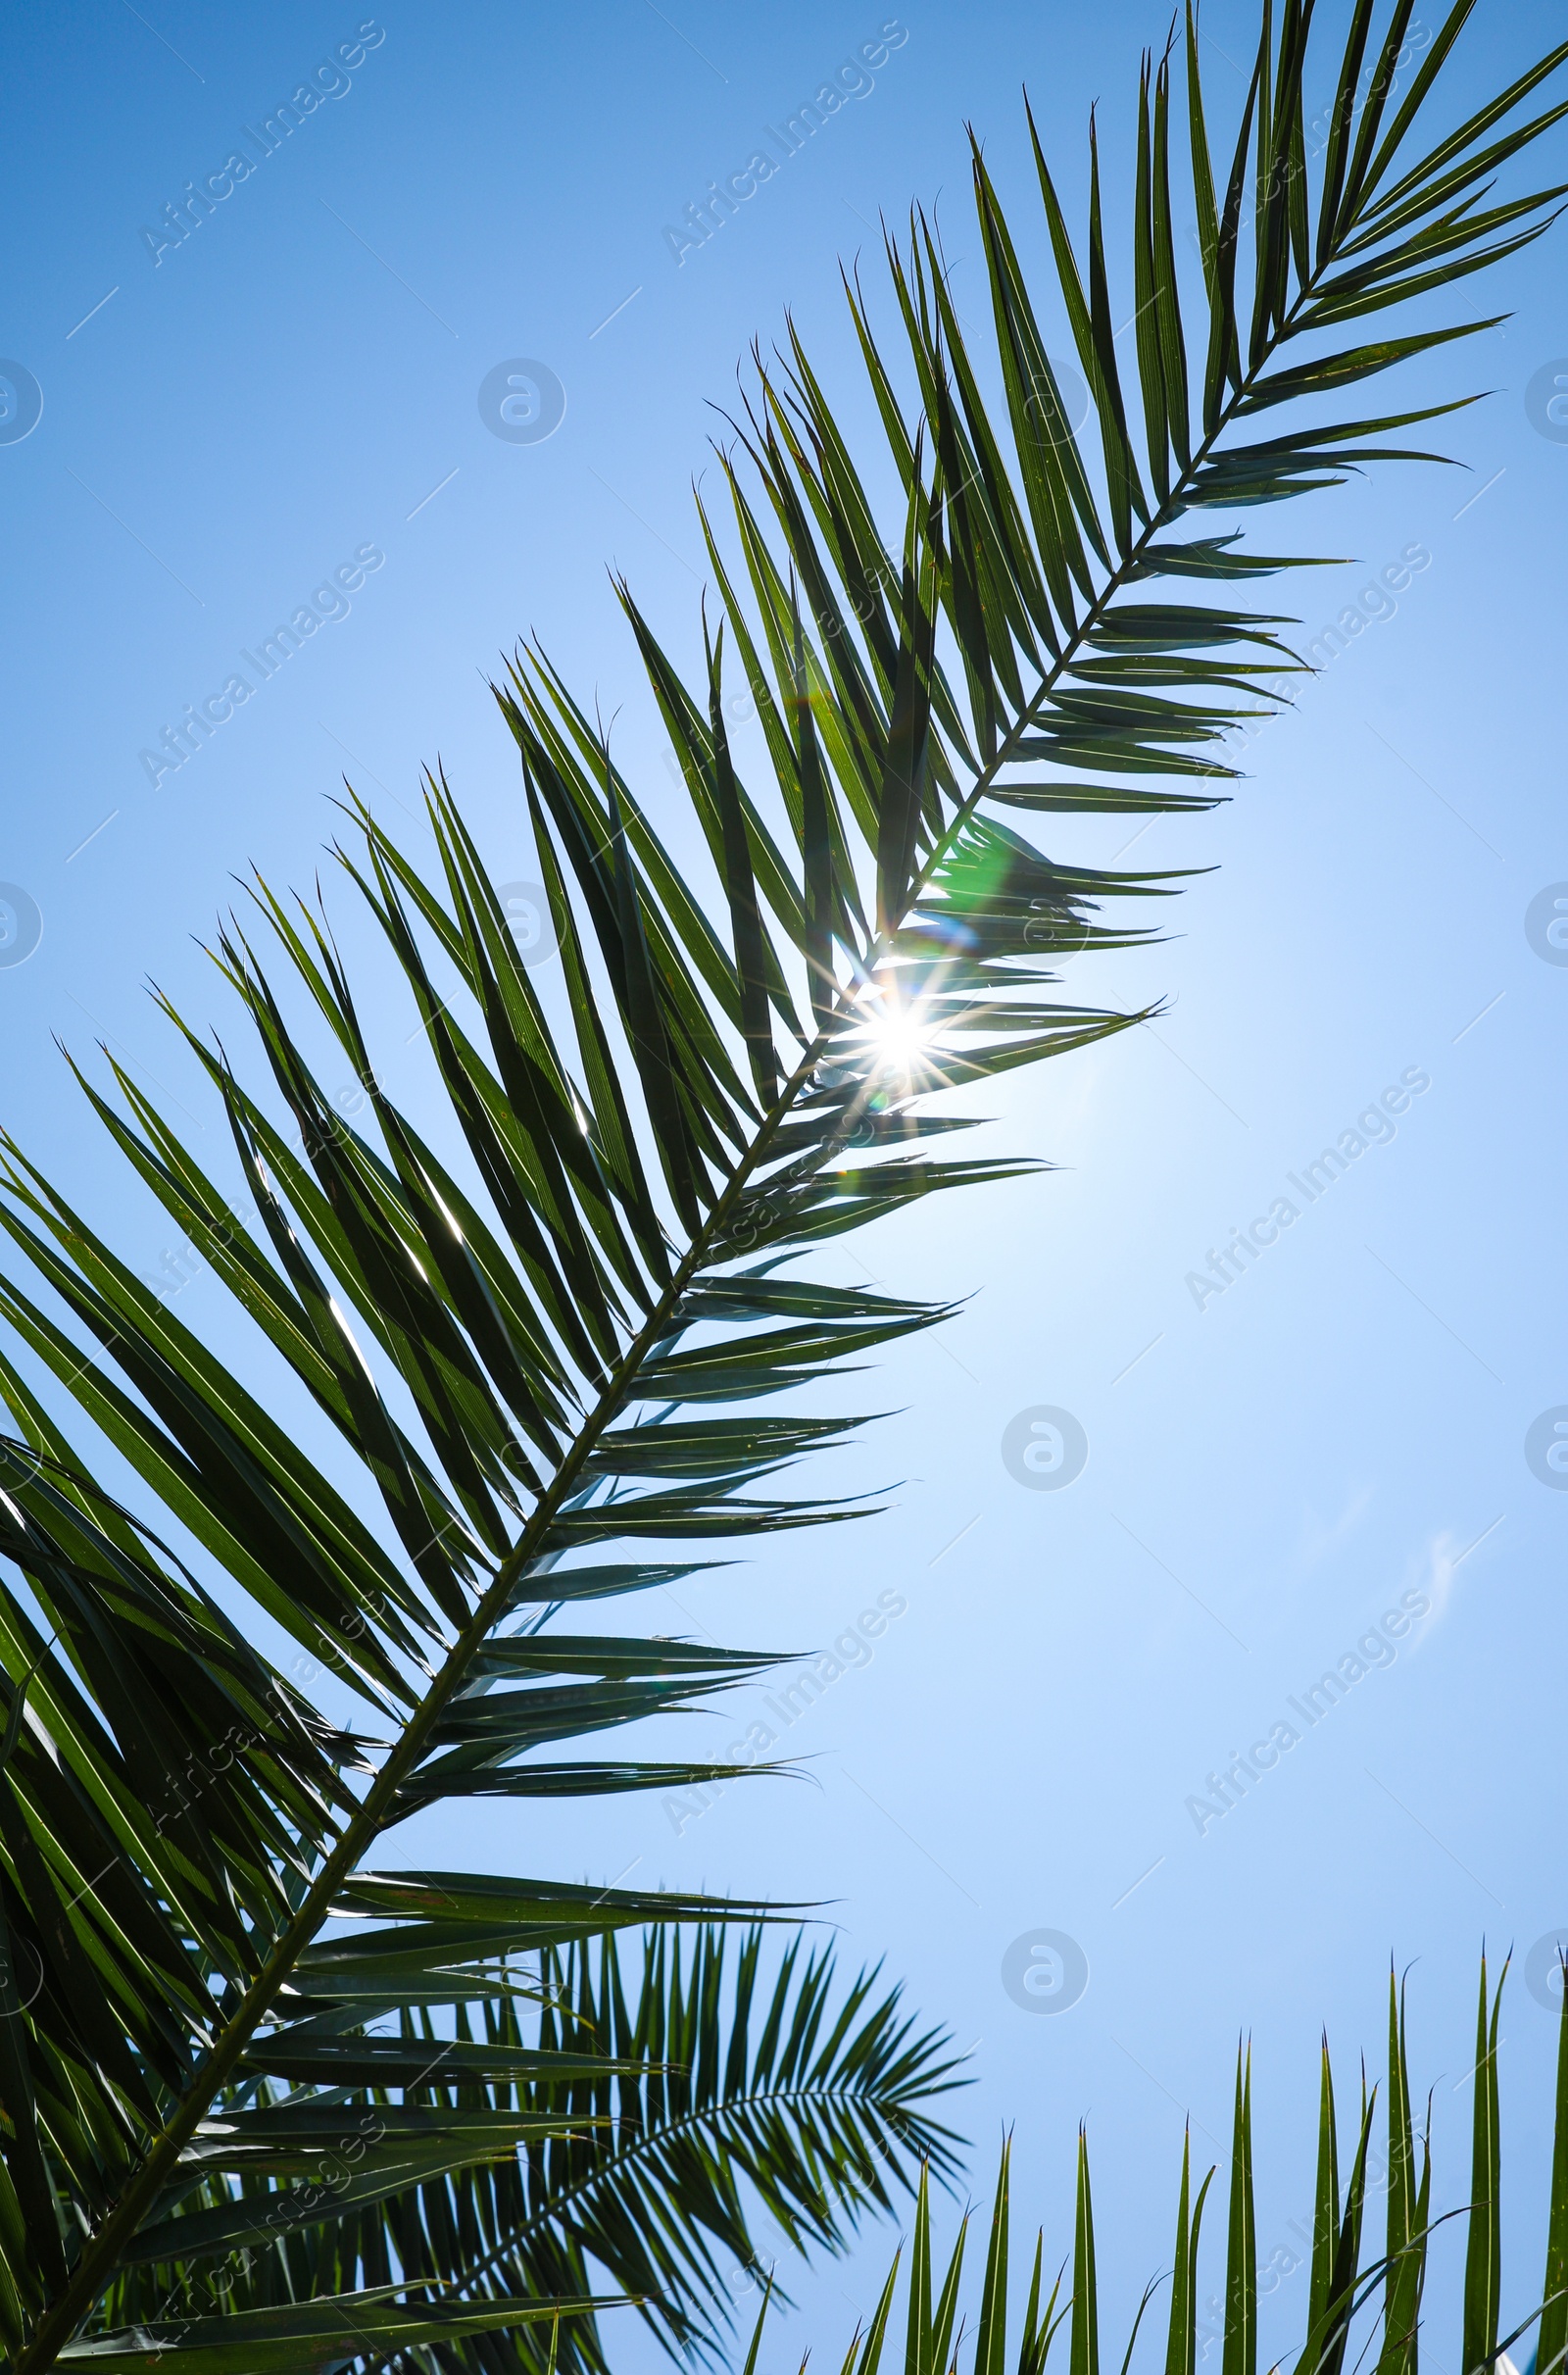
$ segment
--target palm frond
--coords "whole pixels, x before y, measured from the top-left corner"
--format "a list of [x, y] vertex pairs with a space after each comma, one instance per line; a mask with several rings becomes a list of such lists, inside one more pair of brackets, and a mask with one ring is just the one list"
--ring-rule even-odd
[[[1300, 2375], [1338, 2375], [1353, 2329], [1361, 2364], [1377, 2342], [1379, 2369], [1417, 2365], [1422, 2286], [1430, 2239], [1446, 2220], [1430, 2218], [1430, 2134], [1423, 2141], [1422, 2180], [1414, 2183], [1403, 1990], [1391, 1980], [1388, 2097], [1390, 2127], [1389, 2251], [1367, 2265], [1360, 2254], [1374, 2102], [1363, 2087], [1353, 2162], [1344, 2201], [1340, 2199], [1332, 2073], [1325, 2044], [1317, 2161], [1317, 2214], [1304, 2337], [1293, 2360]], [[1488, 2375], [1539, 2322], [1539, 2375], [1559, 2375], [1565, 2299], [1560, 2262], [1564, 2208], [1562, 2170], [1568, 2154], [1568, 2004], [1562, 2013], [1544, 2301], [1499, 2337], [1495, 2308], [1500, 2228], [1496, 2213], [1500, 2161], [1495, 1994], [1489, 2000], [1483, 1959], [1479, 2062], [1473, 2075], [1476, 2180], [1489, 2190], [1458, 2212], [1468, 2223], [1467, 2279], [1461, 2309], [1463, 2363], [1472, 2375]], [[934, 2268], [929, 2193], [919, 2188], [909, 2251], [907, 2339], [902, 2375], [1003, 2375], [1008, 2363], [1008, 2284], [1011, 2139], [1003, 2151], [969, 2367], [953, 2339], [968, 2224], [961, 2223], [943, 2278], [937, 2320], [929, 2308]], [[1018, 2375], [1043, 2375], [1055, 2331], [1067, 2320], [1070, 2375], [1095, 2375], [1100, 2363], [1101, 2315], [1087, 2140], [1079, 2129], [1071, 2256], [1072, 2296], [1057, 2312], [1061, 2276], [1041, 2309], [1044, 2232], [1036, 2243], [1016, 2360]], [[1219, 2338], [1226, 2366], [1247, 2364], [1255, 2354], [1257, 2289], [1252, 2218], [1252, 2110], [1250, 2056], [1244, 2049], [1237, 2072], [1223, 2330], [1207, 2330], [1203, 2350]], [[1198, 2362], [1200, 2230], [1212, 2168], [1192, 2201], [1189, 2134], [1184, 2133], [1165, 2375], [1189, 2375]], [[876, 2375], [903, 2253], [893, 2262], [872, 2328], [857, 2337], [844, 2363], [849, 2375]], [[1161, 2276], [1145, 2288], [1121, 2359], [1126, 2375], [1142, 2320]], [[764, 2301], [748, 2364], [754, 2363], [769, 2304]]]
[[[807, 1955], [797, 1939], [766, 1977], [760, 1928], [744, 1935], [731, 1960], [726, 1930], [702, 1926], [684, 1954], [679, 1932], [662, 1927], [644, 1936], [640, 1978], [629, 1999], [614, 1936], [542, 1951], [531, 1972], [536, 2014], [526, 2041], [515, 1996], [465, 2008], [451, 2037], [439, 2034], [428, 2007], [404, 2013], [397, 2034], [368, 2034], [329, 2016], [296, 2024], [288, 2043], [255, 2054], [222, 2109], [227, 2136], [254, 2137], [250, 2113], [272, 2087], [330, 2090], [332, 2134], [341, 2136], [350, 2103], [368, 2128], [396, 2129], [393, 2091], [420, 2111], [429, 2164], [412, 2192], [406, 2170], [414, 2140], [400, 2131], [390, 2179], [362, 2152], [328, 2220], [312, 2215], [307, 2194], [235, 2189], [235, 2171], [211, 2154], [204, 2184], [136, 2239], [105, 2313], [120, 2327], [222, 2304], [231, 2314], [373, 2288], [397, 2268], [412, 2293], [471, 2305], [515, 2299], [585, 2300], [630, 2300], [672, 2353], [716, 2355], [763, 2259], [760, 2207], [777, 2244], [840, 2252], [871, 2206], [887, 2211], [917, 2166], [955, 2174], [957, 2138], [930, 2113], [935, 2097], [964, 2083], [944, 2034], [918, 2030], [871, 1970], [841, 1989], [831, 1947]], [[525, 2362], [603, 2375], [607, 2351], [593, 2311], [581, 2310], [561, 2329], [463, 2345], [479, 2365]], [[476, 2162], [466, 2145], [479, 2123], [516, 2151]]]

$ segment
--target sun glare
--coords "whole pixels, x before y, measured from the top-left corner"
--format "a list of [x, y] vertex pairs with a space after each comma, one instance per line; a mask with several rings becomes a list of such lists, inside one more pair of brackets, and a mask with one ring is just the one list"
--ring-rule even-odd
[[859, 1036], [877, 1070], [907, 1075], [928, 1064], [937, 1052], [938, 1041], [934, 1023], [918, 1003], [906, 1002], [875, 987], [864, 993], [860, 1002]]

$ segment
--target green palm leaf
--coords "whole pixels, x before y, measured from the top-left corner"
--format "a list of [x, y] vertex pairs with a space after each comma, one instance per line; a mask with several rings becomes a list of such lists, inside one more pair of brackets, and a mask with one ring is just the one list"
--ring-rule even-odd
[[[903, 2162], [956, 2171], [956, 2139], [929, 2111], [933, 2097], [962, 2082], [942, 2035], [917, 2032], [871, 1971], [839, 1990], [831, 1949], [806, 1957], [795, 1943], [763, 1985], [761, 1931], [745, 1936], [731, 1965], [723, 1930], [699, 1928], [685, 1956], [677, 1934], [662, 1927], [645, 1938], [640, 1982], [628, 2001], [614, 1938], [543, 1951], [532, 1976], [540, 2015], [526, 2046], [513, 1996], [460, 2016], [457, 2036], [440, 2037], [427, 2009], [391, 2036], [345, 2028], [329, 2017], [294, 2024], [288, 2046], [262, 2050], [186, 2164], [202, 2176], [172, 2214], [138, 2235], [106, 2311], [116, 2327], [167, 2318], [217, 2299], [231, 2312], [279, 2308], [300, 2293], [354, 2294], [400, 2268], [409, 2285], [467, 2307], [521, 2298], [582, 2300], [599, 2290], [590, 2262], [675, 2351], [716, 2352], [760, 2262], [755, 2203], [792, 2249], [839, 2251], [869, 2206], [889, 2210]], [[514, 2365], [549, 2345], [559, 2367], [603, 2371], [606, 2350], [592, 2310], [579, 2310], [560, 2332], [464, 2348]], [[334, 2192], [329, 2221], [311, 2208], [325, 2157], [342, 2150], [346, 2123], [368, 2136]], [[291, 2083], [280, 2111], [247, 2108], [261, 2073]], [[279, 2181], [265, 2192], [228, 2186], [261, 2152]], [[294, 2147], [302, 2185], [282, 2183], [278, 2141]], [[301, 2103], [320, 2105], [314, 2146], [299, 2131]]]
[[1463, 2308], [1462, 2364], [1467, 2375], [1491, 2368], [1498, 2348], [1501, 2238], [1499, 2096], [1497, 2054], [1502, 1989], [1508, 1972], [1506, 1960], [1489, 2006], [1486, 1955], [1482, 1955], [1474, 2081], [1472, 2164]]
[[[1343, 2204], [1340, 2199], [1332, 2071], [1323, 2049], [1314, 2246], [1303, 2340], [1292, 2355], [1301, 2375], [1341, 2369], [1352, 2324], [1381, 2292], [1384, 2303], [1381, 2368], [1415, 2365], [1422, 2283], [1429, 2238], [1445, 2219], [1429, 2220], [1431, 2158], [1425, 2151], [1420, 2183], [1414, 2181], [1403, 1991], [1390, 1979], [1390, 2250], [1368, 2268], [1359, 2263], [1374, 2097], [1363, 2096], [1355, 2156]], [[1562, 2329], [1563, 2167], [1568, 2157], [1568, 2054], [1558, 2062], [1545, 2300], [1499, 2339], [1494, 2318], [1500, 2224], [1495, 2217], [1499, 2171], [1496, 1998], [1488, 1999], [1483, 1957], [1479, 2064], [1475, 2074], [1475, 2146], [1488, 2217], [1477, 2226], [1475, 2207], [1446, 2214], [1469, 2218], [1471, 2241], [1462, 2319], [1467, 2363], [1491, 2368], [1540, 2321], [1541, 2375], [1554, 2375]], [[966, 2368], [953, 2336], [967, 2231], [961, 2223], [943, 2278], [937, 2321], [929, 2309], [934, 2267], [928, 2191], [923, 2182], [917, 2198], [909, 2261], [907, 2335], [903, 2375], [1002, 2375], [1007, 2363], [1011, 2139], [1002, 2153], [971, 2361]], [[1086, 2135], [1077, 2134], [1071, 2298], [1056, 2311], [1061, 2275], [1041, 2311], [1044, 2232], [1037, 2241], [1017, 2354], [1018, 2375], [1042, 2375], [1057, 2326], [1069, 2320], [1069, 2358], [1074, 2375], [1093, 2375], [1100, 2362], [1101, 2312]], [[1244, 2050], [1237, 2069], [1222, 2362], [1243, 2365], [1256, 2353], [1257, 2293], [1252, 2212], [1252, 2112], [1250, 2053]], [[1165, 2375], [1190, 2375], [1196, 2362], [1200, 2230], [1212, 2168], [1191, 2201], [1190, 2131], [1183, 2138]], [[901, 2266], [895, 2258], [871, 2329], [856, 2339], [844, 2363], [848, 2375], [875, 2375]], [[1161, 2277], [1152, 2279], [1132, 2319], [1120, 2374], [1127, 2375], [1143, 2317]], [[764, 2300], [747, 2367], [754, 2365], [768, 2302]]]

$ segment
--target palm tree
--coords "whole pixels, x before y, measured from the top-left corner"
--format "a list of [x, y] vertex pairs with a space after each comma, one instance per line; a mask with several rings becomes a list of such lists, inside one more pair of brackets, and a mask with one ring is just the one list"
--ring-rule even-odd
[[[1190, 2133], [1183, 2139], [1164, 2375], [1192, 2375], [1217, 2341], [1221, 2375], [1257, 2375], [1259, 2298], [1306, 2264], [1303, 2334], [1294, 2375], [1342, 2375], [1354, 2334], [1358, 2366], [1377, 2346], [1376, 2375], [1417, 2375], [1430, 2244], [1446, 2219], [1431, 2217], [1431, 2137], [1415, 2133], [1408, 2069], [1404, 1988], [1391, 1974], [1384, 2155], [1376, 2170], [1377, 2089], [1368, 2093], [1363, 2065], [1351, 2161], [1342, 2184], [1333, 2071], [1326, 2038], [1322, 2047], [1313, 2220], [1301, 2253], [1281, 2247], [1260, 2275], [1254, 2217], [1250, 2050], [1239, 2053], [1229, 2171], [1223, 2294], [1200, 2302], [1200, 2240], [1213, 2166], [1194, 2191]], [[1498, 2019], [1507, 1964], [1491, 1996], [1483, 1954], [1474, 2068], [1470, 2200], [1461, 2211], [1467, 2230], [1459, 2339], [1461, 2375], [1490, 2375], [1510, 2365], [1509, 2348], [1533, 2335], [1537, 2375], [1560, 2375], [1568, 2350], [1568, 2009], [1560, 2020], [1554, 2143], [1542, 2301], [1499, 2340], [1501, 2249]], [[1100, 2310], [1088, 2145], [1079, 2130], [1070, 2291], [1058, 2309], [1067, 2258], [1047, 2295], [1043, 2230], [1037, 2241], [1016, 2361], [1020, 2375], [1043, 2375], [1056, 2332], [1067, 2321], [1071, 2375], [1100, 2375]], [[905, 2375], [956, 2375], [964, 2330], [957, 2320], [967, 2222], [963, 2220], [935, 2297], [928, 2190], [922, 2178], [909, 2251]], [[973, 2375], [1002, 2375], [1008, 2352], [1009, 2142], [1002, 2153], [973, 2346]], [[903, 2253], [889, 2272], [871, 2319], [850, 2344], [844, 2375], [879, 2375]], [[1378, 2191], [1386, 2195], [1384, 2249], [1368, 2257], [1364, 2222]], [[1160, 2277], [1143, 2293], [1122, 2363], [1124, 2373]], [[764, 2293], [745, 2369], [754, 2375], [770, 2303]]]
[[[446, 1111], [438, 1145], [390, 1098], [324, 913], [257, 883], [213, 954], [266, 1059], [255, 1075], [169, 1010], [233, 1141], [232, 1175], [212, 1176], [125, 1073], [81, 1081], [112, 1142], [259, 1336], [253, 1390], [7, 1139], [0, 1217], [16, 1251], [0, 1382], [16, 1434], [0, 1448], [0, 1649], [10, 1711], [0, 1755], [0, 2330], [17, 2375], [82, 2360], [97, 2369], [314, 2369], [421, 2351], [421, 2364], [497, 2366], [562, 2347], [596, 2364], [587, 2264], [659, 2288], [676, 2345], [718, 2309], [684, 2229], [750, 2243], [720, 2152], [650, 2159], [610, 2209], [550, 2202], [596, 2119], [703, 2075], [715, 2021], [623, 2022], [603, 1960], [580, 2019], [562, 2011], [597, 1942], [632, 1925], [746, 1921], [765, 1907], [502, 1874], [386, 1869], [372, 1860], [410, 1813], [474, 1797], [533, 1800], [723, 1779], [753, 1767], [558, 1751], [754, 1674], [757, 1654], [582, 1628], [591, 1604], [687, 1574], [704, 1546], [864, 1513], [758, 1485], [862, 1422], [777, 1412], [768, 1400], [944, 1316], [937, 1305], [820, 1283], [810, 1249], [918, 1199], [1036, 1168], [1028, 1159], [953, 1159], [925, 1143], [963, 1124], [933, 1094], [1090, 1045], [1144, 1018], [1060, 1001], [1060, 962], [1149, 937], [1102, 915], [1108, 901], [1171, 896], [1179, 876], [1059, 866], [998, 813], [1193, 813], [1224, 796], [1223, 741], [1298, 664], [1239, 588], [1289, 564], [1185, 521], [1286, 498], [1410, 450], [1377, 441], [1455, 406], [1256, 432], [1485, 322], [1332, 347], [1348, 324], [1485, 268], [1542, 234], [1555, 188], [1489, 201], [1494, 173], [1565, 112], [1519, 116], [1568, 43], [1428, 146], [1427, 110], [1474, 0], [1459, 0], [1400, 93], [1410, 0], [1355, 0], [1323, 158], [1307, 159], [1301, 115], [1311, 0], [1264, 24], [1230, 164], [1217, 184], [1190, 16], [1184, 135], [1167, 52], [1140, 79], [1134, 222], [1135, 378], [1119, 366], [1093, 129], [1086, 279], [1036, 139], [1044, 247], [1090, 394], [1098, 456], [1072, 433], [1011, 227], [977, 144], [972, 178], [992, 313], [984, 355], [956, 317], [936, 229], [920, 215], [886, 252], [903, 361], [890, 362], [858, 279], [847, 292], [905, 505], [884, 527], [799, 339], [757, 373], [722, 458], [734, 533], [705, 518], [716, 606], [694, 687], [618, 588], [712, 868], [705, 905], [591, 718], [536, 645], [519, 651], [494, 692], [516, 747], [561, 971], [554, 1022], [442, 774], [426, 777], [433, 863], [403, 850], [351, 791], [338, 858], [384, 936]], [[826, 2110], [761, 2116], [738, 2170], [800, 2236], [835, 2243], [881, 2182], [849, 2152], [825, 2193]], [[855, 2132], [899, 2157], [934, 2149], [919, 2105], [949, 2075], [940, 2039], [898, 2044], [875, 2009], [863, 2024], [884, 2059]], [[364, 1729], [338, 1729], [253, 1640], [258, 1612], [357, 1693]], [[724, 728], [725, 662], [745, 669], [773, 780], [747, 786]], [[1184, 145], [1202, 258], [1196, 298], [1176, 269], [1171, 151]], [[310, 1031], [365, 1088], [366, 1125], [344, 1123], [305, 1044]], [[784, 2050], [732, 2007], [728, 2059], [739, 2085]], [[203, 2269], [251, 2253], [220, 2313], [199, 2313]], [[856, 2066], [841, 2009], [809, 2072]], [[698, 2055], [683, 2078], [657, 2069], [656, 2032]], [[135, 1509], [99, 1473], [115, 1454]], [[74, 1404], [95, 1454], [56, 1414]]]

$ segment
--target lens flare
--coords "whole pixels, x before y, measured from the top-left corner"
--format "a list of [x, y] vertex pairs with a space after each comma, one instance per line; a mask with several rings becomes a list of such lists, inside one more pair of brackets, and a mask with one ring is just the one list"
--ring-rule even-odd
[[920, 1002], [906, 1000], [880, 985], [871, 984], [858, 1002], [857, 1037], [877, 1073], [907, 1076], [929, 1066], [940, 1050], [936, 1022]]

